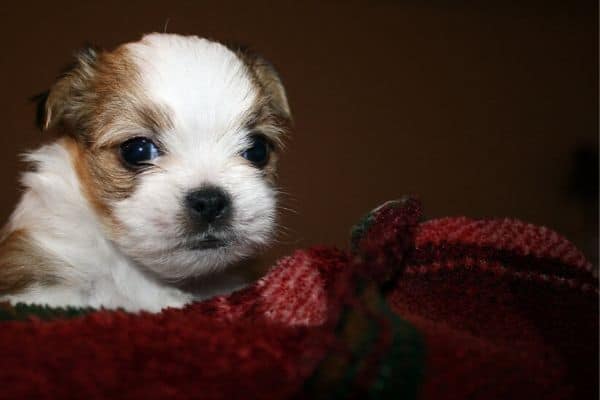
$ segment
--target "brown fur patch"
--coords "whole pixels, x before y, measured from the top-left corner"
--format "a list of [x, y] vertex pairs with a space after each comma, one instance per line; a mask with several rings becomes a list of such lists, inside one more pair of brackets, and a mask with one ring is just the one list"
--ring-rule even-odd
[[0, 295], [7, 295], [21, 292], [33, 283], [44, 285], [50, 285], [55, 284], [58, 280], [53, 272], [53, 265], [56, 265], [56, 261], [50, 259], [46, 253], [41, 248], [31, 241], [26, 232], [22, 230], [18, 230], [8, 234], [0, 244]]
[[50, 90], [45, 103], [44, 128], [58, 126], [62, 133], [68, 134], [91, 146], [111, 145], [118, 140], [122, 141], [134, 132], [160, 133], [172, 127], [169, 111], [160, 105], [152, 104], [144, 94], [139, 72], [126, 47], [122, 46], [111, 52], [101, 51], [97, 49], [90, 49], [78, 53], [74, 66], [59, 79]]
[[[67, 136], [62, 141], [70, 154], [82, 188], [85, 195], [92, 206], [102, 216], [110, 218], [110, 202], [128, 197], [135, 189], [136, 173], [127, 168], [120, 159], [119, 145], [126, 140], [134, 137], [136, 133], [154, 137], [171, 128], [172, 124], [168, 111], [163, 107], [151, 103], [144, 95], [140, 83], [139, 74], [126, 49], [122, 46], [112, 52], [94, 52], [94, 56], [78, 62], [73, 71], [63, 77], [51, 90], [47, 107], [48, 113], [47, 122], [48, 126], [58, 125]], [[61, 112], [53, 112], [55, 108]], [[60, 121], [52, 120], [60, 117]]]
[[90, 140], [94, 147], [115, 144], [130, 138], [133, 132], [146, 132], [147, 135], [160, 133], [169, 130], [173, 125], [168, 110], [163, 106], [154, 104], [145, 96], [141, 85], [139, 73], [126, 48], [122, 47], [110, 53], [103, 53], [98, 61], [96, 75], [90, 88], [96, 95], [89, 121]]
[[72, 164], [76, 172], [81, 189], [84, 195], [90, 204], [96, 211], [99, 215], [110, 219], [111, 213], [109, 202], [114, 199], [127, 196], [133, 190], [135, 182], [134, 174], [122, 167], [114, 152], [106, 149], [99, 151], [91, 151], [73, 138], [67, 137], [62, 140], [62, 144], [70, 154]]
[[254, 82], [257, 86], [261, 95], [260, 103], [260, 108], [266, 107], [266, 112], [280, 124], [287, 124], [291, 123], [292, 117], [285, 89], [277, 72], [271, 64], [259, 55], [247, 49], [239, 47], [235, 48], [229, 47], [244, 63], [248, 69]]
[[41, 123], [41, 127], [45, 130], [58, 125], [77, 130], [82, 129], [78, 125], [80, 117], [93, 95], [88, 92], [89, 83], [93, 77], [95, 72], [95, 66], [98, 56], [98, 49], [91, 47], [86, 47], [75, 54], [74, 60], [71, 66], [65, 70], [61, 76], [48, 92], [42, 107], [44, 111], [38, 117]]

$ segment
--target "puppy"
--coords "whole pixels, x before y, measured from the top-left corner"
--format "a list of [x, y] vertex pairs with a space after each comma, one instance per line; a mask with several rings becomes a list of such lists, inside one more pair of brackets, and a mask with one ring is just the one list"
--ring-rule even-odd
[[[55, 131], [59, 138], [24, 157], [35, 167], [23, 175], [24, 194], [3, 231], [0, 246], [0, 301], [40, 303], [52, 306], [84, 306], [154, 311], [178, 306], [210, 296], [214, 291], [208, 283], [196, 290], [184, 290], [184, 281], [209, 279], [265, 246], [273, 235], [276, 213], [275, 172], [282, 136], [292, 120], [284, 88], [273, 67], [258, 56], [198, 37], [169, 34], [148, 34], [138, 42], [125, 44], [110, 52], [87, 48], [78, 54], [72, 67], [57, 81], [42, 100], [40, 122], [43, 129]], [[226, 283], [221, 292], [234, 289]]]

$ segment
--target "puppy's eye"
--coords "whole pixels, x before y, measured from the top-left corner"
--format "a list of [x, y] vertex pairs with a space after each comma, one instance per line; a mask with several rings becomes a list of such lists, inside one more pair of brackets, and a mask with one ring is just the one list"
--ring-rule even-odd
[[131, 166], [140, 166], [156, 158], [161, 154], [158, 148], [150, 139], [143, 137], [137, 137], [132, 139], [128, 140], [121, 144], [120, 149], [121, 156], [124, 161]]
[[247, 149], [241, 153], [241, 156], [251, 162], [258, 168], [264, 167], [268, 163], [269, 159], [270, 146], [265, 137], [258, 135], [256, 135], [251, 137], [251, 146]]

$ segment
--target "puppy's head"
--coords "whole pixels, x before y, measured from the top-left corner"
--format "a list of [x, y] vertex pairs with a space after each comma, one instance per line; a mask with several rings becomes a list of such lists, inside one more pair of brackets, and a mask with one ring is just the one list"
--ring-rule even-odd
[[138, 42], [126, 44], [111, 52], [88, 49], [78, 55], [74, 66], [51, 88], [44, 103], [40, 121], [44, 129], [55, 128], [64, 133], [83, 191], [105, 225], [107, 234], [123, 253], [163, 277], [174, 279], [218, 270], [248, 255], [269, 241], [274, 229], [276, 193], [273, 184], [282, 135], [290, 120], [290, 113], [284, 89], [274, 69], [260, 57], [227, 48], [221, 44], [198, 38], [167, 34], [150, 34]]

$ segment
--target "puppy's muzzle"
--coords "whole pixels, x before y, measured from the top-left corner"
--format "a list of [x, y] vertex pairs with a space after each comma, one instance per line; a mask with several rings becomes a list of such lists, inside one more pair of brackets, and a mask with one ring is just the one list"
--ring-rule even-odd
[[221, 189], [217, 187], [206, 187], [192, 192], [187, 195], [185, 200], [189, 215], [192, 220], [201, 227], [205, 228], [211, 225], [222, 225], [227, 224], [231, 216], [231, 197]]

